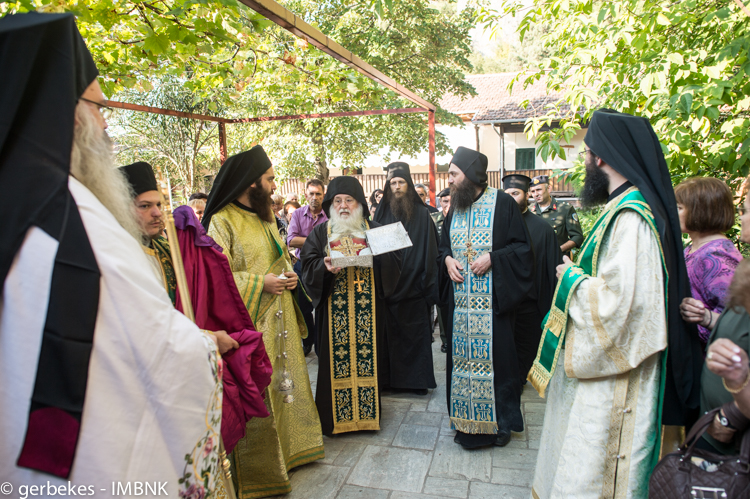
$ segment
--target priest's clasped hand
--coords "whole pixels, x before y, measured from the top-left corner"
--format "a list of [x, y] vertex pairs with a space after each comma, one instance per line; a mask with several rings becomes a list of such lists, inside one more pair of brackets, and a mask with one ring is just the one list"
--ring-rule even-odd
[[298, 280], [296, 273], [292, 272], [286, 272], [282, 275], [286, 276], [286, 279], [279, 278], [274, 273], [265, 274], [263, 291], [269, 293], [280, 295], [285, 290], [292, 290], [296, 288]]
[[476, 275], [483, 275], [488, 272], [491, 267], [491, 258], [489, 254], [485, 254], [478, 258], [470, 264], [470, 270]]
[[464, 283], [464, 278], [462, 274], [464, 269], [458, 261], [448, 255], [445, 259], [445, 264], [449, 275], [452, 281], [459, 283]]
[[293, 272], [284, 272], [283, 276], [284, 275], [287, 279], [285, 283], [285, 289], [289, 290], [293, 290], [297, 287], [298, 281], [298, 277], [296, 273], [292, 271]]
[[567, 269], [569, 267], [573, 264], [572, 260], [567, 256], [563, 256], [563, 264], [558, 265], [556, 268], [556, 275], [557, 279], [560, 279]]
[[[463, 266], [458, 261], [452, 257], [446, 257], [445, 264], [450, 277], [454, 282], [461, 283], [465, 282], [462, 274], [464, 270]], [[489, 254], [485, 254], [480, 257], [470, 264], [470, 271], [476, 275], [483, 275], [488, 272], [491, 267], [491, 258]]]
[[331, 264], [332, 261], [330, 257], [325, 257], [324, 260], [325, 265], [328, 271], [332, 272], [332, 273], [336, 274], [342, 269], [339, 267], [333, 267]]

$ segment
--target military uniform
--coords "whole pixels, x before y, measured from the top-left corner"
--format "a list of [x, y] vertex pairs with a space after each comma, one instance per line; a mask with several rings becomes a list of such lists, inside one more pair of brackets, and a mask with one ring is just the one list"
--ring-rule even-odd
[[[545, 219], [551, 225], [555, 232], [560, 246], [572, 239], [578, 248], [582, 245], [584, 238], [576, 210], [573, 206], [567, 203], [558, 201], [552, 197], [551, 203], [544, 212], [536, 203], [534, 207], [534, 213]], [[570, 252], [566, 252], [565, 255], [570, 257]]]
[[[534, 205], [533, 212], [546, 220], [553, 228], [557, 237], [560, 246], [571, 240], [575, 242], [577, 247], [581, 247], [584, 239], [578, 216], [574, 207], [567, 203], [558, 201], [552, 196], [550, 204], [543, 212], [537, 203]], [[540, 176], [532, 178], [531, 186], [548, 183], [548, 176]], [[570, 257], [570, 250], [563, 255]]]
[[440, 211], [436, 212], [430, 214], [437, 228], [438, 234], [439, 238], [442, 232], [442, 228], [444, 221], [445, 217], [441, 209]]

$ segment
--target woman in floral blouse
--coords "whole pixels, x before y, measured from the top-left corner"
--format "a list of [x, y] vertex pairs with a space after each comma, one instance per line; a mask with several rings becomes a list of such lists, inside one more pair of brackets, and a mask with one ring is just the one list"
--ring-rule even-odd
[[701, 303], [696, 303], [687, 298], [683, 301], [683, 305], [691, 305], [701, 312], [692, 314], [683, 314], [684, 319], [698, 323], [699, 334], [702, 346], [705, 347], [711, 332], [719, 316], [726, 306], [727, 291], [735, 270], [742, 257], [738, 250], [725, 234], [734, 224], [735, 219], [732, 190], [722, 181], [716, 178], [702, 177], [689, 179], [679, 184], [675, 189], [675, 193], [682, 232], [690, 235], [691, 243], [685, 248], [684, 253], [693, 299]]

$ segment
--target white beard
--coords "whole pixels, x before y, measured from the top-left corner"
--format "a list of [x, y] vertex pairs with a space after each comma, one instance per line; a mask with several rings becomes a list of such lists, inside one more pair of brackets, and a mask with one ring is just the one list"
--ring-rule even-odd
[[142, 232], [136, 214], [130, 184], [120, 170], [114, 167], [112, 144], [106, 133], [80, 102], [76, 108], [76, 124], [74, 130], [74, 139], [72, 148], [70, 173], [96, 196], [99, 200], [113, 215], [124, 229], [141, 243], [143, 239]]
[[348, 217], [341, 217], [334, 207], [330, 211], [331, 239], [334, 240], [342, 236], [351, 235], [356, 235], [361, 236], [366, 228], [361, 204], [351, 212]]

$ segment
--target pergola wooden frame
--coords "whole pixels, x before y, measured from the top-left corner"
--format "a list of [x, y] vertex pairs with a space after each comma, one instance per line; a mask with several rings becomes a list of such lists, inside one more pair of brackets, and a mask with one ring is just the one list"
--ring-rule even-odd
[[326, 53], [372, 80], [390, 89], [420, 107], [408, 108], [304, 114], [231, 119], [114, 101], [108, 101], [108, 105], [115, 108], [159, 114], [219, 123], [220, 159], [222, 163], [227, 158], [226, 131], [226, 124], [290, 120], [396, 114], [428, 112], [429, 187], [431, 203], [435, 205], [436, 175], [435, 148], [435, 105], [423, 99], [409, 89], [403, 86], [373, 67], [314, 27], [305, 22], [295, 14], [273, 0], [239, 0], [244, 4], [271, 21]]

